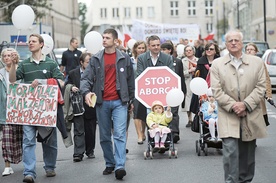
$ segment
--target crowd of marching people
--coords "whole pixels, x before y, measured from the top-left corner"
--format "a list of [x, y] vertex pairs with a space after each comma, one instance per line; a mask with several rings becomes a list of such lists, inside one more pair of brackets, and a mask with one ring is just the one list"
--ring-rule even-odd
[[[41, 84], [47, 84], [53, 78], [60, 89], [60, 109], [58, 113], [59, 124], [57, 127], [61, 134], [65, 147], [75, 146], [72, 154], [72, 160], [77, 163], [83, 161], [85, 155], [90, 159], [95, 158], [96, 129], [98, 124], [99, 134], [99, 140], [105, 162], [104, 176], [115, 172], [115, 178], [121, 180], [127, 173], [125, 166], [127, 150], [127, 137], [131, 135], [137, 135], [137, 144], [142, 145], [147, 137], [147, 124], [149, 129], [151, 137], [155, 138], [156, 148], [164, 148], [164, 141], [167, 133], [172, 132], [174, 144], [180, 140], [180, 134], [179, 125], [185, 123], [187, 128], [191, 127], [194, 115], [198, 112], [200, 96], [193, 94], [190, 88], [190, 83], [193, 78], [200, 77], [211, 83], [208, 95], [209, 102], [205, 110], [207, 116], [210, 112], [210, 117], [213, 121], [211, 129], [212, 140], [217, 139], [222, 140], [223, 146], [224, 163], [225, 177], [225, 182], [252, 181], [254, 174], [256, 138], [264, 137], [266, 133], [264, 124], [255, 126], [252, 132], [250, 124], [252, 120], [246, 121], [245, 116], [262, 120], [258, 115], [260, 111], [268, 123], [263, 96], [265, 92], [268, 98], [272, 98], [271, 89], [267, 88], [265, 77], [265, 66], [257, 56], [249, 55], [255, 50], [253, 54], [257, 52], [257, 47], [250, 43], [246, 48], [246, 53], [242, 53], [242, 33], [238, 31], [229, 31], [226, 35], [226, 44], [229, 54], [221, 56], [219, 47], [215, 41], [197, 40], [190, 42], [186, 39], [181, 39], [176, 45], [169, 40], [162, 43], [159, 37], [155, 35], [150, 36], [145, 40], [136, 41], [132, 48], [126, 48], [118, 38], [118, 33], [113, 28], [103, 31], [103, 49], [93, 55], [87, 52], [79, 52], [78, 47], [78, 42], [77, 38], [72, 38], [68, 49], [63, 53], [61, 67], [55, 62], [41, 52], [44, 42], [43, 38], [37, 34], [31, 34], [29, 38], [29, 49], [32, 53], [31, 57], [19, 63], [19, 56], [16, 50], [9, 48], [2, 50], [1, 59], [4, 65], [0, 70], [0, 90], [1, 108], [6, 109], [7, 93], [10, 84], [21, 82], [29, 84], [34, 88]], [[36, 142], [42, 143], [44, 166], [46, 177], [54, 177], [57, 157], [57, 131], [55, 127], [43, 127], [39, 126], [6, 124], [6, 111], [0, 110], [0, 122], [2, 130], [2, 155], [6, 166], [1, 176], [7, 176], [14, 173], [11, 164], [17, 164], [23, 161], [23, 182], [30, 183], [35, 182], [36, 176]], [[186, 95], [179, 107], [169, 107], [165, 109], [161, 102], [157, 101], [152, 105], [151, 112], [139, 101], [135, 97], [135, 80], [147, 67], [169, 66], [181, 79], [181, 90]], [[250, 68], [251, 73], [258, 75], [248, 89], [244, 84], [248, 72], [242, 72]], [[128, 134], [128, 127], [132, 117], [137, 134]], [[239, 125], [234, 125], [230, 122], [240, 119], [243, 130], [249, 126], [249, 130], [240, 132]], [[228, 70], [238, 75], [238, 81], [225, 75]], [[179, 112], [185, 112], [187, 116], [187, 122], [179, 117]], [[220, 132], [218, 137], [215, 136], [214, 129], [215, 123]], [[226, 118], [229, 125], [223, 125], [218, 121]], [[251, 62], [258, 66], [258, 74], [253, 71], [257, 70], [251, 67]], [[232, 92], [237, 84], [242, 92]], [[239, 171], [239, 162], [248, 162], [241, 166]], [[258, 109], [261, 102], [264, 110]], [[240, 159], [231, 157], [233, 155], [240, 156]], [[244, 144], [244, 148], [239, 149], [240, 144]], [[245, 157], [243, 153], [248, 153], [250, 157]], [[178, 46], [184, 49], [179, 52]], [[170, 122], [170, 129], [166, 127]]]

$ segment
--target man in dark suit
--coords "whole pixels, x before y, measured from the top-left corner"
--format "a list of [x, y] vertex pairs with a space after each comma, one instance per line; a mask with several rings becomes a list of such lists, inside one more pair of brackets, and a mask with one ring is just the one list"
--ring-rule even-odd
[[[78, 148], [84, 149], [83, 148], [85, 142], [85, 153], [88, 157], [89, 158], [95, 158], [94, 151], [95, 147], [96, 129], [96, 112], [95, 108], [89, 107], [84, 101], [83, 103], [85, 110], [84, 115], [78, 116], [82, 119], [79, 119], [77, 115], [73, 118], [74, 124], [74, 135], [75, 149]], [[80, 66], [75, 69], [74, 69], [69, 72], [68, 80], [67, 84], [71, 84], [73, 85], [71, 89], [72, 92], [76, 92], [79, 91], [80, 86], [80, 82], [81, 76], [85, 69], [89, 63], [91, 57], [91, 53], [83, 53], [80, 58]], [[76, 157], [74, 152], [74, 154], [74, 161], [77, 162], [82, 160], [82, 157], [77, 156]], [[82, 142], [79, 141], [82, 140]]]
[[[163, 53], [165, 53], [169, 55], [173, 58], [173, 64], [175, 73], [181, 78], [181, 89], [184, 94], [186, 94], [186, 87], [184, 75], [183, 70], [183, 64], [181, 60], [177, 58], [172, 56], [174, 51], [174, 48], [173, 43], [166, 42], [161, 45], [161, 49]], [[179, 113], [178, 115], [179, 106], [175, 107], [170, 108], [173, 115], [173, 118], [171, 122], [171, 126], [173, 134], [173, 139], [174, 143], [176, 143], [180, 140], [179, 133]]]

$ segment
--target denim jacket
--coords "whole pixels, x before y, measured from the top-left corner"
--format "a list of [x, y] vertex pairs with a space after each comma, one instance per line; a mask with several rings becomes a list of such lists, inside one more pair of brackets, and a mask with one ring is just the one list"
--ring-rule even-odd
[[6, 72], [7, 72], [5, 68], [1, 68], [3, 69], [0, 69], [0, 108], [3, 110], [0, 110], [0, 124], [5, 124], [6, 122], [6, 109], [7, 93], [7, 83]]

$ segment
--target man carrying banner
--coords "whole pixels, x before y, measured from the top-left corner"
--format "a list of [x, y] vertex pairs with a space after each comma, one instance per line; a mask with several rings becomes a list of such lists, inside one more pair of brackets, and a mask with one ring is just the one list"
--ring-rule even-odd
[[[49, 58], [42, 54], [42, 48], [44, 45], [44, 41], [42, 36], [38, 34], [31, 34], [29, 37], [29, 49], [32, 53], [31, 57], [25, 60], [20, 63], [17, 70], [15, 68], [15, 62], [17, 55], [13, 53], [13, 62], [9, 74], [11, 84], [12, 83], [20, 79], [24, 80], [24, 83], [28, 83], [34, 88], [43, 83], [47, 84], [47, 79], [52, 78], [58, 79], [59, 82], [62, 88], [64, 84], [63, 80], [63, 76], [58, 67], [57, 63]], [[30, 183], [34, 182], [36, 175], [36, 158], [35, 154], [36, 142], [36, 132], [37, 130], [40, 137], [43, 133], [44, 138], [42, 143], [43, 153], [43, 157], [45, 165], [44, 168], [46, 172], [46, 177], [53, 177], [56, 175], [55, 171], [57, 155], [57, 135], [56, 128], [39, 127], [28, 125], [23, 125], [23, 161], [24, 169], [23, 173], [24, 177], [23, 182]]]

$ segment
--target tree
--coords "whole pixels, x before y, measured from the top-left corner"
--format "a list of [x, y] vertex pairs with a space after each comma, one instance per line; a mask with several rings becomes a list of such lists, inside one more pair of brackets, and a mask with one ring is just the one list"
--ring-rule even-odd
[[89, 25], [86, 21], [86, 19], [87, 7], [85, 3], [79, 3], [79, 17], [81, 24], [81, 42], [83, 45], [85, 35], [86, 33], [86, 29], [87, 29]]
[[45, 16], [45, 9], [44, 10], [38, 9], [43, 7], [43, 8], [49, 9], [51, 8], [51, 4], [49, 4], [48, 5], [47, 0], [41, 0], [37, 1], [31, 0], [16, 0], [11, 2], [11, 0], [0, 0], [0, 8], [4, 10], [4, 17], [0, 18], [5, 22], [12, 22], [12, 14], [14, 9], [18, 6], [24, 3], [25, 4], [29, 5], [33, 10], [36, 16], [36, 20], [38, 20]]
[[225, 31], [226, 32], [228, 29], [228, 19], [222, 19], [220, 20], [219, 20], [217, 25], [217, 29], [220, 34], [219, 36], [223, 35]]

